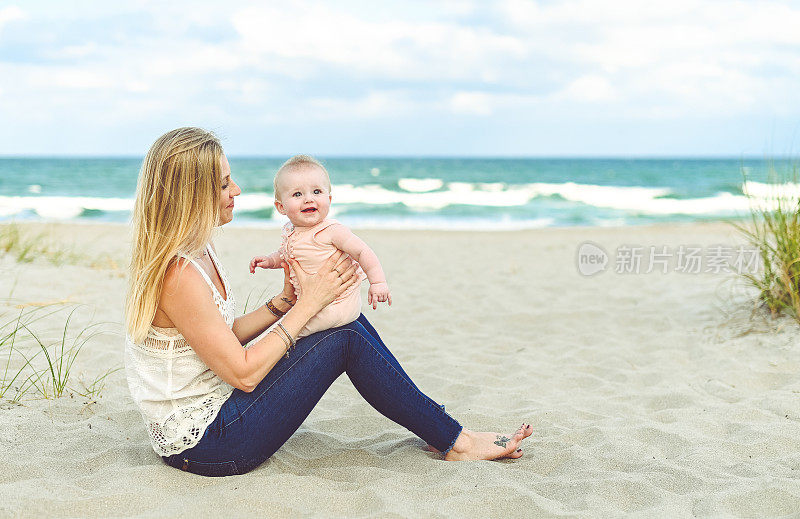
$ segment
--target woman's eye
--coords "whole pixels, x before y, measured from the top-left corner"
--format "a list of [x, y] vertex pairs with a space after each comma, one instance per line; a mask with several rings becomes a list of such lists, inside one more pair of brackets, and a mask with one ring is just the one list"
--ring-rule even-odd
[[228, 188], [229, 186], [229, 184], [226, 184], [222, 186], [222, 188], [223, 190]]

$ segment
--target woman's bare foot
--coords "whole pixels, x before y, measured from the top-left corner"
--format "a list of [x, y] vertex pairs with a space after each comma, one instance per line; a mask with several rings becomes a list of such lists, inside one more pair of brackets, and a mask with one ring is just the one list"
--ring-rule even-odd
[[523, 454], [519, 446], [520, 442], [532, 434], [532, 429], [530, 425], [524, 423], [513, 435], [507, 435], [491, 432], [475, 432], [464, 428], [452, 448], [447, 454], [444, 459], [448, 461], [467, 460], [490, 460], [502, 458], [520, 458]]

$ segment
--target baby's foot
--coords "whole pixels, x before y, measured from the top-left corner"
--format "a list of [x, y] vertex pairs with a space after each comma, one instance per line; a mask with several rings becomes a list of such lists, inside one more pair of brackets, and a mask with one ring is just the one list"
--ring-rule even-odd
[[444, 459], [448, 461], [465, 460], [488, 460], [506, 458], [516, 459], [524, 455], [518, 444], [532, 434], [532, 427], [524, 423], [514, 434], [507, 435], [491, 432], [474, 432], [464, 428], [452, 448], [447, 454]]

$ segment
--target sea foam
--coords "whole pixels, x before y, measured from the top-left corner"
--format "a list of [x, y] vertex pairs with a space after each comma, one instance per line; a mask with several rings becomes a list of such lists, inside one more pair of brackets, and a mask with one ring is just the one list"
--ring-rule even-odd
[[[348, 217], [361, 218], [359, 211], [364, 207], [383, 207], [380, 213], [372, 213], [371, 222], [386, 219], [396, 226], [399, 217], [410, 211], [432, 216], [447, 207], [464, 206], [481, 207], [501, 211], [505, 208], [519, 208], [530, 215], [518, 214], [520, 219], [541, 223], [543, 218], [551, 218], [546, 207], [539, 203], [548, 200], [560, 201], [560, 207], [572, 203], [579, 210], [583, 207], [610, 210], [637, 215], [725, 215], [746, 212], [752, 207], [774, 207], [777, 199], [800, 198], [800, 185], [794, 184], [775, 185], [749, 181], [742, 185], [740, 194], [718, 192], [712, 196], [696, 198], [677, 198], [671, 189], [662, 187], [610, 186], [573, 183], [529, 183], [525, 184], [446, 182], [436, 179], [417, 179], [403, 178], [398, 183], [399, 189], [389, 189], [376, 184], [357, 185], [341, 184], [333, 186], [333, 214], [337, 211], [347, 211]], [[9, 218], [29, 211], [42, 218], [68, 220], [81, 217], [87, 209], [106, 213], [132, 211], [134, 198], [71, 197], [65, 196], [0, 196], [0, 218]], [[251, 213], [269, 210], [269, 216], [262, 214], [261, 219], [279, 220], [282, 216], [273, 210], [274, 198], [271, 193], [248, 193], [236, 197], [236, 210]], [[392, 205], [406, 206], [406, 211], [396, 211]]]

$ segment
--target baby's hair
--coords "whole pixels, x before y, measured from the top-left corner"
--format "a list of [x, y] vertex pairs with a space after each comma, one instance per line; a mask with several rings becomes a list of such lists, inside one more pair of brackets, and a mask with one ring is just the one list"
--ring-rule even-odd
[[273, 185], [275, 196], [279, 201], [278, 182], [279, 178], [284, 174], [289, 173], [308, 166], [315, 166], [321, 169], [325, 176], [327, 182], [327, 186], [330, 192], [331, 188], [330, 178], [328, 172], [322, 163], [310, 155], [300, 154], [291, 157], [279, 168], [275, 175]]

